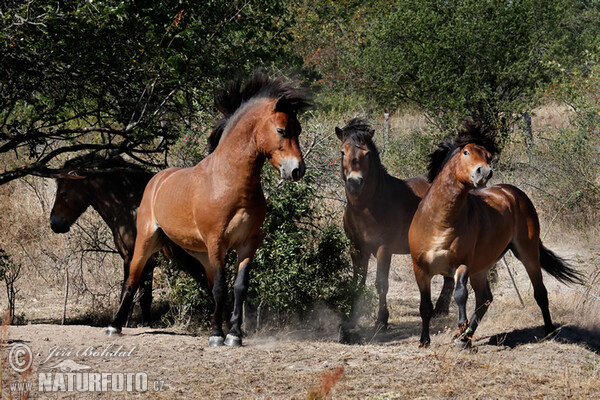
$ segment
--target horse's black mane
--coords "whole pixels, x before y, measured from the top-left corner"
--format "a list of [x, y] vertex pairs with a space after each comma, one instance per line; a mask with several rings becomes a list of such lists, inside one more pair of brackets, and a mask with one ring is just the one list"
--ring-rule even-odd
[[494, 135], [495, 132], [492, 126], [487, 125], [468, 119], [463, 119], [459, 131], [458, 136], [449, 138], [439, 144], [437, 149], [429, 155], [428, 176], [429, 183], [431, 183], [456, 151], [471, 143], [481, 146], [487, 149], [494, 157], [499, 151]]
[[68, 172], [80, 169], [88, 173], [93, 170], [98, 170], [99, 173], [103, 170], [114, 170], [114, 172], [132, 171], [147, 172], [150, 174], [147, 170], [138, 164], [128, 161], [117, 155], [105, 157], [97, 153], [88, 153], [86, 154], [80, 155], [66, 161], [63, 166], [62, 169]]
[[281, 79], [271, 79], [261, 71], [255, 71], [250, 80], [245, 83], [239, 78], [230, 82], [219, 92], [215, 95], [215, 104], [217, 109], [224, 115], [223, 119], [217, 122], [211, 134], [208, 139], [208, 147], [209, 153], [212, 153], [216, 148], [228, 123], [230, 118], [241, 106], [245, 102], [253, 98], [263, 97], [281, 99], [277, 104], [277, 111], [281, 111], [294, 114], [302, 111], [311, 105], [310, 97], [308, 91], [303, 88], [296, 88], [293, 82], [286, 82]]
[[371, 160], [377, 165], [385, 170], [385, 169], [381, 162], [378, 149], [372, 139], [374, 130], [364, 118], [357, 117], [349, 121], [345, 126], [341, 128], [344, 140], [355, 146], [362, 148], [366, 146], [370, 153]]

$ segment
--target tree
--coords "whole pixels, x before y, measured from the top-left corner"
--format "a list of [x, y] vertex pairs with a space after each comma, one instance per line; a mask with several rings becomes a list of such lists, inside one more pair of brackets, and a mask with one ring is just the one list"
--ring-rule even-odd
[[39, 2], [29, 0], [9, 2], [0, 7], [0, 152], [4, 169], [0, 176], [0, 184], [27, 175], [46, 175], [55, 173], [58, 160], [81, 151], [103, 151], [113, 154], [127, 154], [138, 161], [154, 165], [164, 165], [170, 145], [184, 132], [194, 130], [202, 115], [212, 115], [212, 98], [214, 87], [236, 75], [248, 73], [258, 66], [280, 68], [295, 61], [285, 50], [289, 35], [286, 29], [294, 20], [286, 2], [281, 0], [266, 0], [186, 2], [175, 0], [161, 1], [102, 1], [54, 0]]
[[569, 0], [518, 0], [514, 1], [480, 0], [445, 1], [441, 0], [406, 0], [395, 4], [392, 10], [381, 17], [363, 46], [358, 46], [350, 60], [360, 73], [364, 91], [374, 94], [380, 103], [396, 106], [408, 102], [416, 103], [442, 129], [455, 128], [457, 118], [468, 116], [493, 125], [505, 131], [521, 113], [531, 108], [541, 87], [559, 77], [564, 70], [581, 66], [586, 59], [585, 52], [597, 39], [598, 21], [597, 2], [581, 2]]

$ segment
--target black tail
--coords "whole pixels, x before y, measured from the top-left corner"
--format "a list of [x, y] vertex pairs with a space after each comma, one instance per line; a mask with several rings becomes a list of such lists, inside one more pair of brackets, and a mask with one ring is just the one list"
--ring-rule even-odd
[[567, 261], [558, 256], [546, 247], [540, 242], [539, 246], [540, 252], [540, 263], [543, 269], [558, 280], [564, 283], [579, 284], [584, 284], [583, 274], [569, 265]]

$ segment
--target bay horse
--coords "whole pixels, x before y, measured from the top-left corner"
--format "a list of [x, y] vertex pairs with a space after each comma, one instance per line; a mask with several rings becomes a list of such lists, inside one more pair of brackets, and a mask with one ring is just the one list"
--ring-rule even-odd
[[[56, 180], [57, 188], [53, 207], [50, 214], [50, 227], [56, 233], [66, 233], [87, 208], [92, 207], [108, 226], [112, 234], [116, 250], [123, 259], [124, 283], [128, 276], [130, 264], [133, 253], [136, 234], [135, 220], [144, 189], [153, 174], [137, 164], [125, 160], [119, 156], [103, 157], [94, 152], [76, 157], [65, 162], [61, 168], [65, 173], [53, 175]], [[155, 257], [150, 257], [141, 279], [139, 299], [142, 316], [142, 326], [151, 326], [152, 278], [154, 269], [157, 264]], [[206, 279], [201, 268], [194, 265], [199, 261], [172, 245], [169, 253], [177, 259], [180, 265], [202, 285], [206, 287]]]
[[[193, 168], [169, 168], [158, 173], [149, 181], [142, 198], [137, 218], [137, 234], [133, 258], [120, 307], [107, 330], [108, 336], [120, 333], [125, 316], [146, 261], [163, 246], [167, 237], [203, 263], [215, 302], [215, 310], [212, 316], [212, 331], [209, 338], [209, 346], [242, 346], [242, 307], [248, 288], [248, 279], [251, 261], [262, 240], [261, 228], [266, 212], [266, 202], [260, 181], [262, 167], [267, 159], [280, 173], [281, 179], [298, 180], [305, 174], [305, 166], [298, 139], [302, 130], [296, 114], [309, 106], [308, 92], [280, 79], [271, 79], [257, 71], [245, 85], [240, 79], [228, 85], [216, 99], [216, 106], [226, 117], [217, 124], [209, 139], [211, 153]], [[222, 327], [222, 313], [227, 293], [225, 258], [228, 249], [235, 249], [237, 253], [237, 274], [234, 286], [234, 305], [229, 333], [225, 339]]]
[[[341, 128], [335, 127], [336, 135], [342, 143], [341, 150], [341, 176], [344, 182], [347, 201], [343, 218], [344, 229], [352, 244], [351, 256], [356, 280], [360, 275], [360, 283], [364, 287], [370, 255], [374, 255], [377, 260], [376, 287], [379, 298], [379, 306], [377, 320], [378, 326], [387, 327], [389, 315], [386, 298], [389, 286], [389, 273], [392, 254], [409, 254], [408, 231], [415, 211], [430, 185], [425, 175], [421, 175], [403, 180], [390, 175], [382, 164], [379, 156], [379, 152], [373, 141], [374, 130], [363, 118], [354, 118]], [[436, 314], [447, 314], [454, 285], [452, 278], [444, 278], [444, 284], [435, 309]]]
[[[541, 268], [563, 283], [582, 283], [582, 276], [564, 260], [542, 245], [540, 238], [540, 224], [534, 205], [527, 195], [515, 186], [504, 184], [485, 187], [492, 175], [491, 158], [498, 151], [490, 129], [472, 121], [463, 121], [463, 127], [457, 138], [449, 139], [440, 144], [430, 157], [428, 177], [431, 187], [419, 205], [409, 231], [409, 242], [414, 271], [421, 298], [420, 309], [422, 324], [420, 348], [430, 345], [429, 324], [433, 309], [430, 298], [430, 283], [433, 275], [453, 276], [456, 284], [454, 295], [459, 311], [457, 342], [460, 347], [470, 347], [473, 334], [492, 301], [492, 295], [487, 277], [489, 268], [509, 250], [523, 263], [533, 286], [535, 299], [542, 313], [546, 336], [556, 330], [551, 319], [547, 292], [542, 279]], [[469, 321], [466, 313], [467, 291], [468, 278], [476, 296], [475, 310]]]

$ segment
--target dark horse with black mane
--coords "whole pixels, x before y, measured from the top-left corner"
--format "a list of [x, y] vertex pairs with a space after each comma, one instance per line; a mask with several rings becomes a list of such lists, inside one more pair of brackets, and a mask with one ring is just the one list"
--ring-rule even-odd
[[[351, 255], [354, 268], [355, 277], [360, 274], [361, 283], [364, 287], [370, 255], [375, 255], [377, 262], [376, 287], [379, 297], [379, 308], [377, 323], [387, 328], [389, 314], [386, 300], [389, 284], [389, 273], [392, 254], [409, 254], [408, 231], [414, 214], [420, 201], [430, 187], [425, 175], [402, 180], [388, 174], [379, 157], [379, 152], [372, 139], [374, 131], [364, 119], [355, 118], [342, 128], [336, 128], [336, 135], [342, 141], [341, 154], [341, 176], [345, 183], [347, 202], [343, 218], [345, 231], [354, 246]], [[452, 278], [444, 278], [444, 285], [436, 306], [436, 314], [447, 314], [454, 284]]]
[[[485, 187], [492, 175], [491, 160], [497, 149], [491, 130], [478, 123], [466, 120], [459, 136], [443, 142], [430, 157], [429, 174], [430, 188], [417, 209], [409, 231], [409, 242], [415, 276], [421, 295], [420, 313], [422, 320], [421, 347], [430, 345], [429, 324], [433, 309], [430, 297], [430, 284], [432, 276], [438, 274], [455, 278], [456, 285], [454, 296], [459, 309], [458, 344], [463, 347], [470, 347], [473, 334], [492, 301], [492, 295], [487, 277], [489, 269], [509, 250], [523, 263], [533, 286], [534, 296], [543, 316], [545, 333], [550, 335], [555, 329], [550, 316], [547, 291], [543, 283], [541, 268], [561, 282], [570, 283], [582, 283], [582, 275], [541, 243], [539, 219], [534, 206], [526, 194], [514, 186], [503, 184]], [[467, 292], [466, 281], [470, 280], [476, 299], [475, 310], [469, 321], [466, 312]]]
[[[95, 209], [111, 230], [116, 248], [123, 260], [124, 280], [128, 277], [130, 264], [133, 253], [136, 234], [135, 220], [144, 189], [153, 174], [136, 164], [126, 161], [120, 157], [116, 156], [106, 158], [94, 153], [90, 153], [68, 160], [61, 169], [66, 172], [55, 176], [57, 183], [57, 191], [50, 218], [50, 226], [55, 233], [66, 233], [89, 206]], [[151, 323], [152, 279], [153, 271], [157, 263], [155, 257], [150, 257], [141, 279], [139, 300], [142, 313], [142, 324], [148, 327]], [[169, 253], [175, 256], [179, 262], [195, 279], [206, 286], [206, 279], [201, 268], [197, 267], [198, 261], [175, 246], [170, 246]]]
[[[211, 346], [229, 345], [239, 347], [242, 343], [242, 305], [247, 293], [250, 264], [262, 240], [261, 229], [266, 213], [266, 202], [260, 181], [261, 172], [266, 159], [278, 170], [283, 179], [298, 180], [305, 174], [305, 167], [298, 139], [302, 130], [296, 114], [309, 105], [307, 93], [291, 84], [278, 79], [270, 79], [261, 73], [255, 73], [247, 83], [238, 80], [226, 87], [216, 100], [217, 107], [224, 115], [224, 120], [217, 125], [210, 138], [212, 152], [193, 168], [170, 168], [156, 174], [147, 185], [138, 211], [135, 250], [120, 307], [107, 331], [110, 336], [120, 332], [146, 262], [152, 255], [163, 247], [165, 240], [169, 239], [202, 262], [215, 299], [215, 311], [212, 317], [212, 330], [209, 340]], [[227, 292], [225, 257], [228, 249], [235, 249], [237, 253], [237, 275], [234, 286], [234, 306], [230, 329], [226, 339], [222, 327], [222, 314]]]

